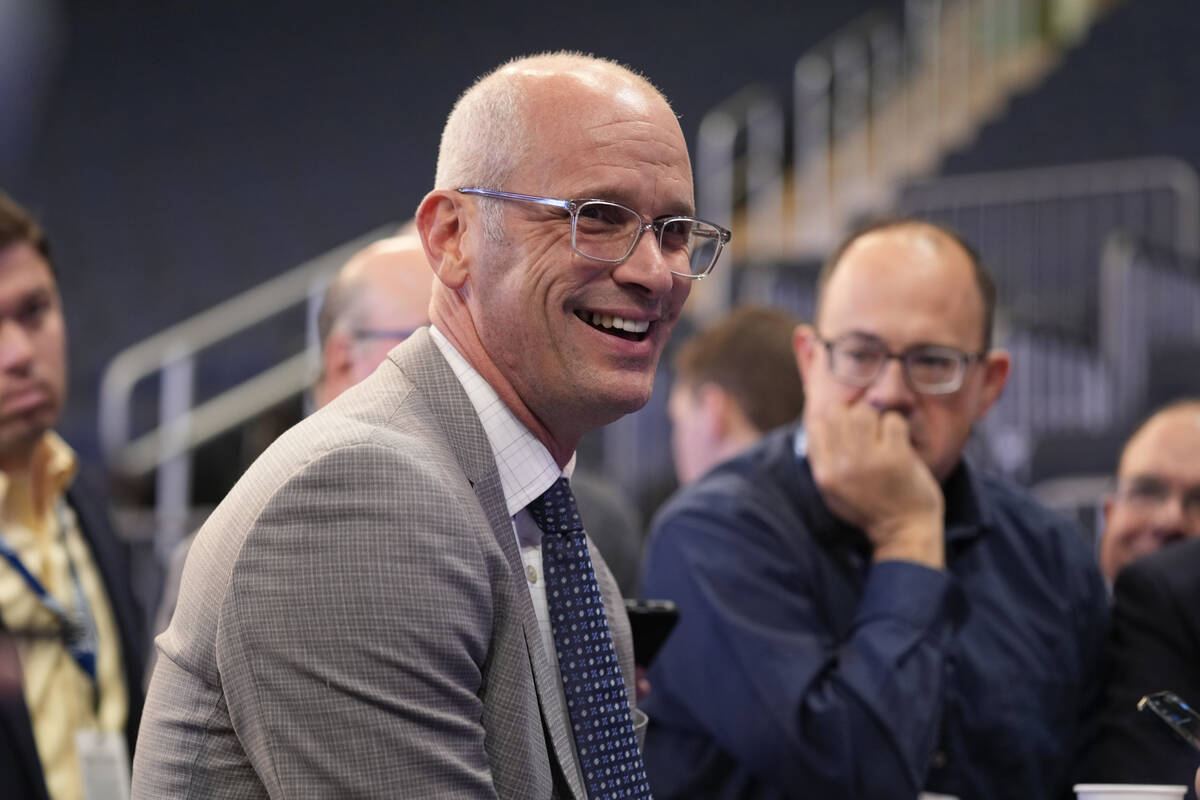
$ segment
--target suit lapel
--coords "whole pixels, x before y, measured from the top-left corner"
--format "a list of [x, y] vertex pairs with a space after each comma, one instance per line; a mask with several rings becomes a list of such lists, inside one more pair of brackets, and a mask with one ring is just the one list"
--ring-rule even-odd
[[525, 587], [524, 569], [491, 447], [470, 400], [426, 329], [420, 329], [390, 356], [418, 389], [430, 399], [430, 407], [441, 428], [446, 432], [450, 445], [473, 488], [520, 591], [515, 592], [544, 726], [549, 733], [553, 754], [575, 797], [586, 800], [586, 793], [573, 751], [571, 737], [557, 675], [546, 652], [531, 598]]

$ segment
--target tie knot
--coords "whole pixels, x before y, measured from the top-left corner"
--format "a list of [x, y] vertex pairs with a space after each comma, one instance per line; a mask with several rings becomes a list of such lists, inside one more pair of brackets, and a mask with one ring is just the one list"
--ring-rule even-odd
[[583, 530], [583, 526], [568, 480], [561, 476], [550, 488], [528, 505], [527, 509], [540, 529], [546, 534], [555, 533], [560, 535]]

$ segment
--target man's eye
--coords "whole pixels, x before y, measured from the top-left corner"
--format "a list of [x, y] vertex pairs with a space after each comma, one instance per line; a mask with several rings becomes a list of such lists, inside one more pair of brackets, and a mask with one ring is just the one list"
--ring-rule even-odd
[[692, 224], [685, 221], [675, 220], [663, 226], [661, 237], [661, 246], [664, 252], [674, 252], [690, 249], [692, 242]]
[[1133, 499], [1149, 501], [1160, 501], [1170, 494], [1169, 486], [1160, 481], [1149, 479], [1140, 479], [1132, 482], [1128, 488], [1128, 495]]
[[631, 221], [630, 213], [619, 207], [602, 203], [589, 203], [581, 207], [579, 211], [579, 221], [594, 226], [603, 226], [622, 227]]
[[956, 363], [953, 359], [941, 355], [927, 354], [915, 354], [912, 358], [912, 362], [914, 367], [925, 370], [934, 371], [953, 370]]
[[15, 316], [17, 322], [23, 326], [28, 327], [35, 327], [40, 324], [43, 319], [50, 308], [50, 303], [48, 299], [44, 298], [39, 298], [26, 303], [20, 308]]
[[880, 355], [876, 349], [864, 347], [850, 347], [843, 350], [844, 357], [854, 361], [866, 363], [877, 361]]

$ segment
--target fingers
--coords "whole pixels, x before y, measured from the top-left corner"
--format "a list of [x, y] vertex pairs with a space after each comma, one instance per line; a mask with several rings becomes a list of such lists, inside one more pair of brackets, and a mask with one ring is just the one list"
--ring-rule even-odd
[[897, 412], [891, 411], [881, 414], [864, 402], [848, 406], [828, 406], [823, 413], [807, 420], [806, 429], [809, 439], [809, 456], [815, 467], [826, 467], [834, 471], [844, 464], [857, 464], [865, 456], [874, 460], [896, 458], [911, 459], [914, 455], [909, 438], [909, 426], [905, 418]]
[[888, 547], [897, 546], [905, 559], [940, 565], [942, 500], [940, 487], [910, 441], [910, 426], [903, 415], [894, 411], [881, 413], [865, 402], [848, 406], [833, 405], [806, 419], [809, 442], [809, 461], [815, 481], [825, 503], [834, 515], [864, 530], [879, 552], [890, 554]]
[[891, 448], [911, 449], [910, 436], [910, 427], [906, 419], [896, 411], [888, 411], [880, 415], [880, 438], [884, 445]]

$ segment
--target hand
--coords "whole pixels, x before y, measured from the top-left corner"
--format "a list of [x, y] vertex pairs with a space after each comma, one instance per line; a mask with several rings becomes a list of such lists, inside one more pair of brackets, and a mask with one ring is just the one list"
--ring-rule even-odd
[[913, 561], [937, 568], [944, 567], [943, 513], [944, 500], [938, 483], [911, 445], [907, 421], [895, 411], [881, 413], [863, 402], [847, 407], [831, 403], [822, 414], [806, 417], [806, 431], [809, 438], [808, 456], [816, 484], [830, 510], [841, 519], [862, 529], [874, 546], [875, 561], [896, 559]]
[[651, 687], [650, 683], [647, 677], [647, 670], [641, 666], [636, 666], [635, 690], [636, 700], [640, 703], [649, 695]]

